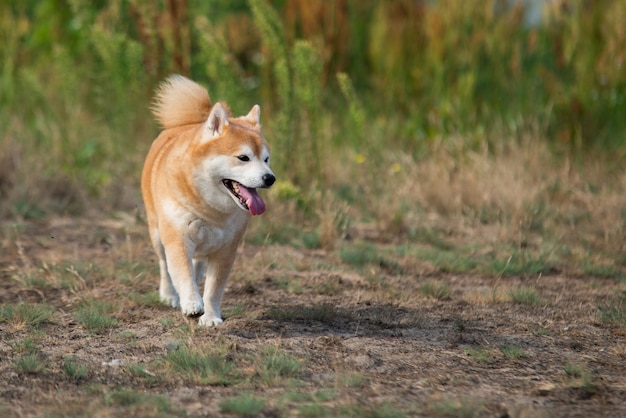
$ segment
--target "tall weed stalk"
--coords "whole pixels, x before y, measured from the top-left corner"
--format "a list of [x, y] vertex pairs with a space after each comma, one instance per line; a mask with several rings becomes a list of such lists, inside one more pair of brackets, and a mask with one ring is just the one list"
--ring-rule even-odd
[[298, 185], [310, 184], [322, 175], [322, 157], [323, 139], [321, 135], [321, 128], [324, 115], [323, 111], [321, 90], [322, 64], [319, 53], [309, 41], [297, 40], [292, 45], [288, 44], [285, 35], [285, 30], [276, 11], [264, 0], [249, 0], [251, 11], [267, 51], [270, 51], [271, 71], [269, 78], [275, 85], [277, 108], [273, 119], [272, 130], [279, 170]]

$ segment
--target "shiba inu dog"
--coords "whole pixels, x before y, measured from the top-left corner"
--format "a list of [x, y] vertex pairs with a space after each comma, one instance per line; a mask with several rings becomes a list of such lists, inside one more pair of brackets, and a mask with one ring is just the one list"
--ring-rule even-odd
[[[257, 192], [257, 188], [269, 188], [275, 181], [275, 176], [270, 167], [269, 147], [261, 131], [259, 106], [255, 105], [246, 116], [234, 118], [225, 104], [220, 102], [212, 104], [207, 90], [185, 77], [173, 75], [163, 82], [157, 91], [152, 111], [164, 129], [153, 143], [146, 159], [142, 175], [142, 190], [151, 240], [160, 261], [160, 300], [173, 307], [179, 307], [185, 316], [198, 317], [201, 325], [211, 326], [222, 324], [220, 304], [235, 257], [238, 245], [244, 233], [251, 215], [261, 215], [267, 207]], [[203, 298], [198, 291], [205, 280]]]

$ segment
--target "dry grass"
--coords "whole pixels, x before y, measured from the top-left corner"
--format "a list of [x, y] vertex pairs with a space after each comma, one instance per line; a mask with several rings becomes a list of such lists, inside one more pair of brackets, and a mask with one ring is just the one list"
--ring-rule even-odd
[[[543, 274], [555, 271], [565, 271], [599, 277], [620, 276], [624, 270], [623, 244], [625, 240], [626, 174], [622, 168], [598, 162], [572, 161], [565, 156], [557, 157], [541, 141], [528, 139], [520, 142], [507, 141], [497, 150], [456, 150], [453, 142], [433, 148], [430, 154], [418, 160], [395, 152], [382, 152], [376, 161], [349, 152], [326, 165], [330, 185], [326, 193], [308, 194], [287, 182], [279, 184], [267, 197], [269, 210], [263, 221], [253, 225], [247, 237], [256, 243], [275, 242], [331, 250], [347, 239], [358, 237], [396, 243], [411, 242], [434, 249], [413, 253], [420, 258], [431, 258], [436, 268], [448, 263], [453, 270], [481, 271], [497, 275], [524, 274]], [[305, 225], [293, 228], [293, 224]]]
[[[397, 159], [401, 169], [386, 181], [394, 185], [380, 199], [386, 203], [385, 212], [395, 214], [401, 213], [403, 218], [400, 223], [407, 227], [430, 226], [467, 243], [496, 247], [502, 243], [508, 243], [521, 252], [526, 250], [549, 257], [557, 254], [576, 264], [581, 271], [591, 264], [603, 265], [618, 271], [622, 269], [620, 254], [625, 237], [623, 208], [626, 204], [626, 176], [622, 170], [598, 162], [575, 164], [564, 158], [560, 161], [539, 141], [525, 141], [520, 144], [510, 143], [497, 150], [467, 151], [458, 156], [447, 146], [435, 150], [427, 158], [414, 162], [405, 157]], [[395, 230], [392, 225], [385, 230]]]

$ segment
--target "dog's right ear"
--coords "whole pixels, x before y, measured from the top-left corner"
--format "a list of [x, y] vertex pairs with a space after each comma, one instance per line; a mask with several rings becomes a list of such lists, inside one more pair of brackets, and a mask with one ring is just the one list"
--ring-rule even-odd
[[204, 141], [212, 139], [222, 134], [229, 125], [228, 115], [228, 111], [222, 103], [218, 102], [213, 107], [206, 121], [204, 126], [203, 139]]
[[260, 125], [260, 106], [257, 104], [255, 104], [250, 111], [245, 117], [245, 119], [255, 124], [256, 125]]

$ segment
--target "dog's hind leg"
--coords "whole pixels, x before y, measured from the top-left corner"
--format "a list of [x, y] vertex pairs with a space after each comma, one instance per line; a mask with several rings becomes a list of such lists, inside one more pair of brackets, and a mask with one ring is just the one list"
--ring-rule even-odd
[[156, 253], [159, 258], [160, 274], [160, 280], [159, 291], [160, 301], [165, 304], [175, 308], [179, 308], [179, 297], [168, 271], [164, 247], [161, 241], [158, 230], [155, 228], [151, 230], [151, 239]]
[[175, 308], [179, 308], [179, 297], [177, 292], [174, 286], [168, 271], [167, 264], [165, 257], [159, 260], [160, 266], [160, 279], [159, 294], [161, 302]]
[[199, 289], [201, 288], [204, 282], [206, 273], [207, 265], [207, 261], [203, 259], [193, 259], [194, 278], [196, 282]]

